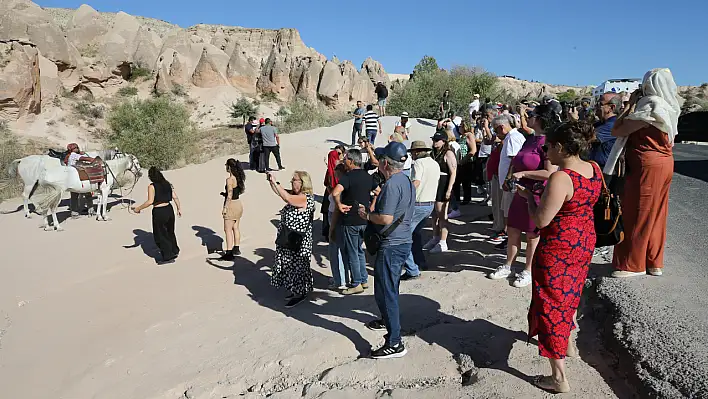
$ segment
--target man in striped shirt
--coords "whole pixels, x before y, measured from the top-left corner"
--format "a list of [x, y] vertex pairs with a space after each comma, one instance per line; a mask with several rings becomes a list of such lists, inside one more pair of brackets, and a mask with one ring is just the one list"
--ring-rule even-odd
[[374, 105], [370, 104], [366, 107], [367, 111], [364, 116], [364, 121], [366, 132], [369, 142], [373, 145], [378, 134], [382, 133], [381, 123], [379, 117], [377, 113], [373, 111], [373, 106]]

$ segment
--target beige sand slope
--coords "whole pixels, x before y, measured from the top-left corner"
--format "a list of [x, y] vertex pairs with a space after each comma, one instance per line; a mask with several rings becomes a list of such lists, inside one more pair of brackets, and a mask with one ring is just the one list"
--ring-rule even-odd
[[[481, 237], [488, 224], [473, 221], [474, 206], [452, 229], [451, 253], [430, 257], [433, 270], [420, 280], [402, 285], [403, 324], [410, 353], [405, 359], [378, 361], [356, 358], [372, 344], [381, 344], [382, 336], [363, 327], [377, 313], [372, 294], [345, 298], [318, 288], [311, 302], [290, 310], [283, 309], [282, 293], [269, 286], [267, 271], [274, 255], [275, 220], [282, 203], [269, 190], [263, 175], [248, 172], [242, 228], [244, 257], [234, 264], [207, 264], [203, 241], [220, 237], [224, 158], [206, 163], [166, 173], [181, 197], [185, 215], [178, 221], [177, 234], [182, 253], [177, 264], [159, 267], [143, 251], [153, 251], [149, 211], [137, 216], [115, 206], [109, 223], [88, 219], [66, 221], [62, 234], [38, 230], [39, 219], [25, 220], [20, 212], [0, 215], [2, 261], [0, 265], [0, 385], [3, 398], [204, 398], [261, 397], [272, 393], [274, 398], [372, 398], [389, 391], [393, 397], [421, 398], [494, 397], [540, 398], [546, 396], [522, 378], [546, 372], [547, 364], [525, 340], [526, 316], [531, 290], [512, 288], [508, 283], [487, 281], [482, 274], [501, 260]], [[280, 182], [289, 182], [291, 170], [309, 170], [319, 191], [324, 172], [324, 158], [333, 140], [350, 141], [350, 122], [333, 127], [283, 136], [283, 159], [288, 171], [278, 173]], [[579, 344], [585, 360], [571, 359], [568, 367], [575, 392], [566, 397], [600, 398], [621, 395], [607, 367], [591, 332]], [[317, 288], [326, 287], [329, 270], [325, 244], [318, 245], [312, 262]], [[456, 357], [461, 352], [465, 361], [479, 368], [476, 384], [463, 388]], [[413, 122], [414, 137], [428, 139], [432, 127]], [[143, 202], [147, 181], [143, 179], [135, 191], [135, 199]], [[392, 131], [394, 118], [384, 119], [385, 132]], [[2, 204], [3, 209], [14, 209], [18, 202]]]

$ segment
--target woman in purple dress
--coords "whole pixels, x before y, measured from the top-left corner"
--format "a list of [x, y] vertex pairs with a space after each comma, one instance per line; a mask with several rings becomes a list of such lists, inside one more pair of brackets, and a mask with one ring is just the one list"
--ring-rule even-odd
[[[515, 184], [519, 184], [534, 193], [534, 200], [538, 203], [541, 191], [538, 186], [545, 184], [551, 174], [557, 169], [547, 158], [542, 148], [546, 141], [545, 133], [560, 122], [559, 116], [548, 106], [540, 105], [528, 113], [528, 124], [534, 131], [533, 135], [528, 137], [519, 153], [513, 158], [506, 183], [507, 187], [514, 188]], [[511, 266], [515, 261], [521, 247], [521, 234], [525, 232], [527, 239], [525, 269], [515, 275], [513, 286], [519, 288], [527, 286], [532, 283], [531, 267], [537, 245], [539, 241], [539, 230], [529, 215], [528, 210], [527, 200], [517, 193], [514, 197], [509, 212], [507, 226], [508, 240], [506, 261], [503, 266], [503, 273], [511, 274]]]

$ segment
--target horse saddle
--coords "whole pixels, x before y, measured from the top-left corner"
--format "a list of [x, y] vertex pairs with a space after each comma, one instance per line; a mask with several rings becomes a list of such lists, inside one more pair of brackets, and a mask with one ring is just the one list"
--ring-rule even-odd
[[49, 149], [47, 155], [51, 157], [59, 159], [61, 164], [64, 165], [66, 164], [64, 162], [69, 152], [70, 151], [58, 151], [53, 149]]
[[88, 181], [92, 184], [98, 184], [103, 183], [106, 179], [107, 175], [104, 164], [101, 158], [97, 157], [94, 161], [90, 163], [86, 162], [78, 162], [75, 166], [78, 172], [81, 181]]

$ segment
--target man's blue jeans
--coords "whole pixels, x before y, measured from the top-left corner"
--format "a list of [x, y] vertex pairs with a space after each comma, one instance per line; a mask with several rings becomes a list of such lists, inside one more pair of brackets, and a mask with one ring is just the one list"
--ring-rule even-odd
[[378, 131], [377, 130], [373, 130], [367, 129], [366, 131], [366, 135], [370, 143], [373, 145], [377, 136]]
[[343, 225], [340, 230], [343, 234], [338, 234], [337, 238], [346, 269], [351, 272], [351, 285], [354, 286], [368, 282], [368, 273], [366, 269], [366, 258], [364, 249], [362, 248], [363, 242], [363, 235], [366, 225], [356, 226], [349, 226]]
[[402, 266], [411, 249], [411, 244], [407, 243], [380, 248], [376, 255], [374, 270], [375, 285], [374, 288], [374, 296], [382, 318], [387, 330], [385, 337], [386, 343], [391, 346], [395, 346], [401, 342], [401, 332], [399, 308], [399, 288]]
[[423, 250], [422, 231], [426, 224], [428, 218], [431, 214], [434, 208], [434, 204], [429, 205], [417, 205], [416, 204], [411, 222], [411, 226], [413, 226], [413, 242], [410, 253], [406, 261], [404, 266], [407, 273], [412, 276], [418, 276], [420, 273], [420, 269], [426, 270], [427, 266]]
[[[349, 274], [345, 272], [341, 249], [338, 244], [338, 239], [334, 242], [330, 241], [328, 247], [328, 253], [333, 279], [333, 283], [338, 287], [349, 283]], [[337, 237], [342, 234], [340, 223], [338, 226], [334, 226], [335, 232], [335, 236]], [[329, 220], [332, 220], [332, 212], [329, 212]]]

